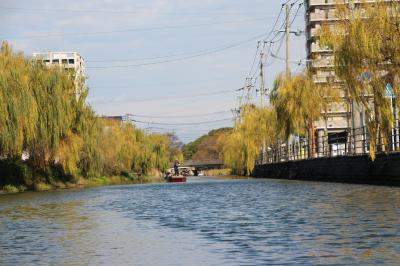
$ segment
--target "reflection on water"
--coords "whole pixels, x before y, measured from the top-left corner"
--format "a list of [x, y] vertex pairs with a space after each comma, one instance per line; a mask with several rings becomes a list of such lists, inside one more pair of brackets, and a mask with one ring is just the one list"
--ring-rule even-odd
[[400, 188], [358, 185], [289, 181], [263, 180], [247, 180], [225, 181], [207, 180], [203, 182], [189, 182], [184, 184], [134, 185], [72, 191], [37, 193], [28, 193], [0, 196], [0, 265], [30, 264], [93, 265], [125, 264], [138, 265], [252, 265], [283, 264], [366, 265], [400, 265]]

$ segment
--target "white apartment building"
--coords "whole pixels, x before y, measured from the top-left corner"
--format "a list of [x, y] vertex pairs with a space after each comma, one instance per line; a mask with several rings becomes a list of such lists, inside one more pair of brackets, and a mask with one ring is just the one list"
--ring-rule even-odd
[[[342, 101], [339, 103], [331, 104], [328, 109], [325, 115], [326, 119], [322, 119], [316, 123], [316, 127], [318, 139], [328, 139], [331, 143], [333, 138], [339, 143], [339, 147], [331, 147], [328, 149], [344, 149], [345, 143], [349, 144], [348, 134], [352, 133], [357, 136], [353, 129], [358, 128], [362, 128], [365, 124], [365, 114], [357, 104], [349, 101], [346, 95], [346, 90], [343, 83], [335, 76], [334, 65], [334, 57], [332, 51], [325, 47], [321, 47], [318, 36], [318, 32], [324, 24], [334, 28], [339, 19], [336, 15], [336, 8], [338, 4], [345, 5], [349, 5], [353, 8], [358, 8], [364, 3], [373, 3], [377, 0], [340, 0], [339, 2], [336, 0], [305, 0], [306, 16], [306, 37], [307, 41], [306, 46], [308, 63], [308, 67], [314, 75], [313, 77], [315, 82], [321, 85], [325, 85], [331, 84], [337, 88]], [[325, 137], [325, 129], [328, 133]], [[346, 149], [351, 146], [347, 145]]]
[[46, 53], [33, 53], [33, 58], [41, 61], [47, 66], [58, 66], [63, 68], [73, 73], [75, 80], [77, 99], [81, 93], [86, 89], [86, 82], [85, 63], [84, 59], [80, 55], [79, 53], [75, 52], [48, 52]]

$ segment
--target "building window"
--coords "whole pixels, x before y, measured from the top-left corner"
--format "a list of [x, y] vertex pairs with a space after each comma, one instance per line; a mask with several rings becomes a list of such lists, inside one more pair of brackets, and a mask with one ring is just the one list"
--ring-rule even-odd
[[62, 59], [62, 64], [67, 64], [68, 60], [66, 59]]
[[68, 63], [70, 64], [74, 64], [74, 59], [68, 59]]
[[53, 59], [52, 62], [54, 64], [59, 64], [59, 59]]

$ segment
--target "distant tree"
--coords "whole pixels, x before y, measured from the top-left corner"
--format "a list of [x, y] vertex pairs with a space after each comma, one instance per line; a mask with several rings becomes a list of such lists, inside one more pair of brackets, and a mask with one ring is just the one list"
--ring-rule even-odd
[[175, 133], [167, 133], [166, 136], [168, 138], [170, 145], [170, 152], [169, 161], [172, 162], [176, 160], [182, 161], [183, 159], [182, 147], [184, 146], [183, 142], [180, 141], [178, 137]]
[[193, 159], [196, 160], [217, 160], [221, 158], [222, 149], [221, 144], [222, 139], [233, 129], [229, 128], [220, 128], [212, 130], [207, 134], [200, 137], [194, 141], [184, 145], [182, 149], [184, 157], [187, 160]]

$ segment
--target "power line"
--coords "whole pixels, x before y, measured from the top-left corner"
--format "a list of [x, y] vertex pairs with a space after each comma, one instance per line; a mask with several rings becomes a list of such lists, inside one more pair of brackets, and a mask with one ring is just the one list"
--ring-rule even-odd
[[[208, 128], [203, 128], [205, 127], [200, 128], [196, 128], [190, 127], [189, 129], [187, 128], [168, 128], [162, 127], [150, 126], [145, 128], [148, 129], [153, 130], [151, 129], [158, 130], [162, 130], [170, 132], [173, 131], [171, 132], [177, 133], [178, 131], [181, 132], [188, 132], [188, 133], [192, 132], [192, 134], [193, 134], [206, 131], [210, 131], [210, 129]], [[179, 134], [181, 134], [180, 132]]]
[[[256, 87], [258, 79], [257, 70], [263, 66], [267, 67], [271, 65], [275, 62], [276, 56], [273, 54], [278, 54], [282, 47], [283, 46], [284, 36], [282, 33], [282, 28], [286, 25], [292, 26], [296, 18], [301, 7], [305, 3], [300, 3], [297, 9], [294, 13], [293, 19], [289, 22], [283, 21], [280, 26], [277, 30], [276, 29], [282, 13], [285, 6], [288, 7], [288, 13], [291, 14], [293, 6], [300, 0], [297, 0], [289, 4], [293, 0], [288, 0], [283, 3], [273, 26], [268, 36], [264, 41], [264, 45], [262, 49], [259, 50], [259, 41], [257, 48], [250, 70], [247, 76], [250, 83], [248, 86], [249, 90], [248, 94], [250, 96], [250, 89]], [[260, 58], [256, 68], [254, 69], [255, 62], [258, 55]], [[269, 42], [269, 46], [267, 51], [265, 54], [265, 44]], [[277, 48], [274, 47], [276, 43], [279, 43]], [[262, 89], [264, 84], [261, 84]], [[264, 92], [260, 91], [261, 95]], [[272, 37], [272, 35], [275, 31], [275, 33]], [[250, 98], [248, 95], [248, 99]]]
[[203, 56], [220, 52], [239, 46], [264, 36], [266, 35], [265, 33], [250, 38], [245, 40], [234, 43], [230, 45], [228, 45], [222, 48], [212, 50], [205, 52], [183, 57], [166, 60], [145, 63], [135, 64], [122, 65], [100, 66], [91, 66], [93, 67], [88, 66], [87, 68], [94, 69], [102, 69], [119, 68], [123, 68], [138, 67], [142, 66], [155, 65], [167, 63], [182, 61], [194, 58]]
[[229, 93], [233, 93], [239, 90], [235, 89], [237, 90], [224, 90], [212, 92], [205, 93], [191, 94], [191, 95], [163, 97], [156, 98], [140, 99], [130, 99], [116, 100], [96, 101], [92, 101], [98, 104], [105, 103], [110, 103], [110, 102], [114, 103], [119, 102], [119, 103], [124, 102], [149, 102], [153, 101], [172, 100], [183, 99], [199, 97], [213, 95], [224, 94]]
[[144, 121], [133, 119], [130, 120], [134, 122], [137, 123], [147, 124], [152, 125], [150, 124], [159, 125], [180, 126], [197, 125], [201, 125], [217, 123], [228, 121], [233, 121], [233, 118], [229, 118], [225, 119], [216, 120], [208, 121], [195, 122], [183, 123], [165, 123], [148, 121]]
[[[284, 37], [284, 35], [282, 35], [278, 48], [274, 51], [271, 50], [270, 52], [272, 59], [268, 64], [266, 61], [266, 66], [269, 66], [273, 64], [277, 58], [276, 54], [277, 55], [279, 53], [283, 45]], [[303, 3], [300, 3], [295, 13], [294, 17], [290, 23], [289, 22], [289, 26], [290, 28], [293, 24]], [[290, 10], [290, 13], [293, 6], [298, 0], [291, 4], [289, 12]], [[280, 33], [279, 31], [277, 34]], [[283, 24], [281, 27], [282, 28]], [[271, 55], [276, 55], [274, 56]], [[288, 0], [287, 2], [289, 2]]]
[[[271, 29], [271, 30], [266, 38], [267, 40], [270, 37], [274, 30], [279, 20], [283, 10], [283, 5], [282, 5], [278, 15]], [[250, 73], [252, 73], [255, 62], [258, 55], [259, 47], [260, 42], [258, 42], [257, 47], [257, 49], [254, 57], [253, 60], [248, 76], [250, 76]]]
[[[277, 25], [282, 13], [284, 5], [282, 5], [279, 12], [277, 17], [270, 31], [265, 39], [268, 40], [274, 31]], [[252, 72], [256, 58], [259, 55], [258, 50], [259, 46], [259, 42], [258, 42], [256, 54], [255, 54], [251, 68], [248, 75], [249, 77], [251, 72], [252, 74]]]
[[[121, 10], [99, 9], [65, 9], [43, 8], [28, 8], [24, 7], [4, 6], [0, 6], [0, 9], [6, 10], [10, 10], [34, 12], [45, 12], [43, 13], [50, 12], [48, 13], [58, 12], [67, 13], [65, 12], [78, 13], [95, 13], [120, 14], [139, 14], [145, 12], [152, 11], [151, 8], [143, 8], [139, 9], [135, 8], [135, 10]], [[186, 14], [190, 15], [195, 14], [216, 14], [223, 15], [223, 14], [227, 15], [248, 14], [261, 14], [264, 12], [255, 12], [245, 11], [247, 12], [239, 11], [217, 11], [195, 12], [186, 11], [178, 12], [173, 12], [169, 11], [165, 12], [161, 11], [157, 11], [157, 13], [164, 14]]]
[[221, 111], [209, 113], [200, 114], [186, 115], [176, 115], [162, 116], [144, 115], [132, 114], [133, 117], [150, 118], [161, 118], [170, 119], [177, 118], [200, 117], [211, 116], [221, 114], [230, 113], [233, 111], [229, 110], [225, 110], [227, 111]]
[[[87, 60], [88, 63], [97, 62], [124, 62], [137, 61], [141, 61], [159, 59], [175, 57], [187, 56], [200, 54], [208, 52], [212, 52], [216, 50], [225, 49], [233, 44], [226, 44], [224, 45], [223, 45], [212, 48], [203, 49], [195, 51], [189, 52], [172, 54], [159, 56], [149, 57], [134, 58], [128, 59], [120, 59], [104, 60], [106, 59], [100, 60]], [[253, 38], [250, 40], [253, 41]]]
[[188, 24], [178, 25], [163, 26], [144, 28], [139, 28], [107, 31], [89, 32], [62, 33], [51, 33], [40, 35], [33, 35], [10, 37], [12, 38], [0, 37], [6, 39], [38, 39], [43, 38], [66, 37], [80, 36], [97, 35], [102, 35], [118, 33], [135, 32], [140, 32], [155, 31], [177, 29], [190, 28], [194, 28], [208, 26], [213, 26], [217, 25], [245, 23], [265, 20], [266, 16], [262, 18], [252, 19], [231, 21], [217, 22], [209, 23], [205, 23], [186, 25]]

